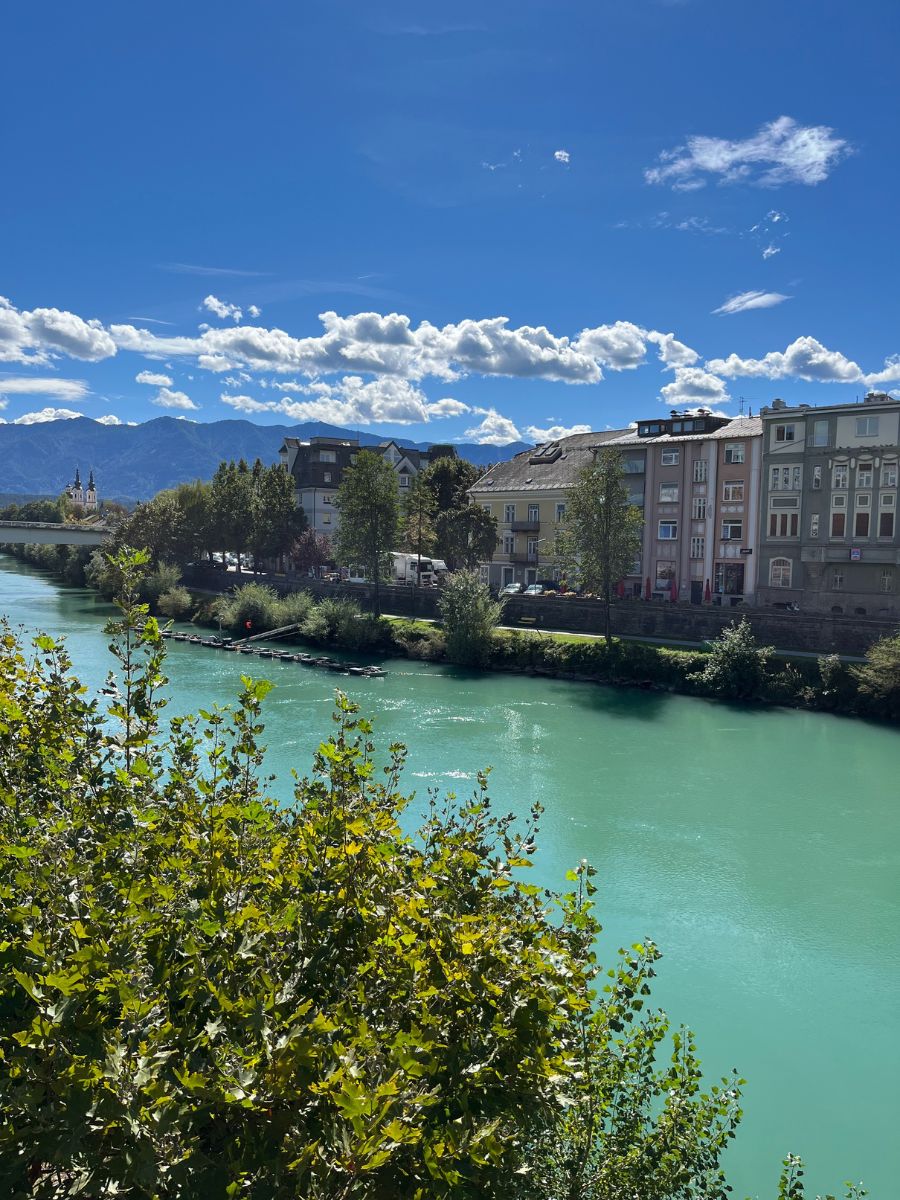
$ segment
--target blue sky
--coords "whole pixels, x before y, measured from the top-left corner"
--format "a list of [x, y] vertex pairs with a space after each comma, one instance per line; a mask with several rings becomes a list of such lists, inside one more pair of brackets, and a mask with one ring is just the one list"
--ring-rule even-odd
[[96, 0], [91, 5], [17, 5], [4, 16], [0, 285], [0, 420], [19, 421], [73, 413], [125, 423], [170, 414], [204, 421], [244, 415], [263, 424], [318, 420], [426, 440], [535, 441], [578, 426], [602, 429], [677, 407], [704, 405], [735, 414], [780, 396], [792, 402], [832, 403], [900, 386], [900, 334], [897, 299], [898, 113], [895, 85], [900, 6], [889, 0], [494, 0], [490, 3], [204, 2], [125, 5]]

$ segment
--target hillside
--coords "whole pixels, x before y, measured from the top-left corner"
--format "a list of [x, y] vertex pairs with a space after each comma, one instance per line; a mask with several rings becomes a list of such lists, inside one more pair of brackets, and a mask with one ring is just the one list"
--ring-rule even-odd
[[[72, 478], [76, 465], [84, 475], [94, 470], [101, 498], [144, 499], [167, 487], [196, 478], [209, 479], [222, 459], [239, 458], [275, 462], [283, 437], [340, 436], [358, 437], [361, 445], [375, 445], [384, 438], [319, 423], [265, 426], [242, 420], [195, 423], [170, 417], [162, 417], [134, 426], [105, 426], [87, 418], [54, 421], [29, 425], [0, 424], [0, 462], [4, 463], [0, 488], [4, 493], [57, 495]], [[505, 460], [527, 447], [524, 443], [514, 443], [503, 448], [463, 443], [456, 447], [458, 454], [480, 465]], [[432, 443], [396, 438], [398, 444], [425, 450]]]

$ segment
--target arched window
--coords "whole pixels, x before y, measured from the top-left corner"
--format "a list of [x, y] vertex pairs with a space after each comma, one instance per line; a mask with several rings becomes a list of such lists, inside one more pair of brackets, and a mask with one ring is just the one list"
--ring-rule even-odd
[[770, 560], [770, 586], [775, 587], [791, 587], [792, 565], [788, 558], [778, 557]]

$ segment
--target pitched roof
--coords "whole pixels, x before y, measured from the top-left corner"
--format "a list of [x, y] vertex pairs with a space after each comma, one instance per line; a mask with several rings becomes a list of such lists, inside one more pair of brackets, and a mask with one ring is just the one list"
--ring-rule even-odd
[[647, 436], [638, 436], [636, 429], [624, 431], [613, 437], [609, 444], [616, 446], [638, 446], [738, 438], [745, 437], [762, 436], [762, 420], [758, 417], [739, 417], [713, 431], [690, 434]]
[[494, 492], [555, 490], [573, 486], [581, 469], [593, 461], [595, 447], [616, 438], [626, 431], [613, 430], [577, 434], [535, 447], [493, 467], [469, 489], [469, 495], [487, 496]]

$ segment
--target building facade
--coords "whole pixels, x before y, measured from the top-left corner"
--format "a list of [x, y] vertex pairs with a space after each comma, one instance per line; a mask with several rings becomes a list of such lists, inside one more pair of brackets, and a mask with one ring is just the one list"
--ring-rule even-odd
[[626, 593], [698, 604], [708, 601], [725, 605], [754, 602], [756, 583], [756, 555], [758, 520], [758, 492], [761, 464], [761, 421], [751, 417], [731, 419], [700, 410], [689, 414], [673, 412], [669, 417], [637, 422], [637, 428], [608, 442], [621, 451], [627, 479], [634, 479], [633, 503], [642, 495], [644, 522], [641, 557], [625, 582]]
[[897, 521], [898, 467], [900, 460], [900, 401], [881, 393], [869, 393], [861, 403], [816, 407], [789, 407], [779, 400], [762, 410], [763, 458], [760, 510], [760, 603], [784, 607], [795, 605], [803, 611], [879, 616], [899, 616], [898, 583], [900, 576], [900, 532]]
[[427, 452], [400, 446], [390, 439], [374, 446], [361, 446], [357, 438], [312, 437], [307, 441], [289, 437], [284, 440], [279, 452], [281, 461], [294, 479], [296, 504], [303, 508], [311, 528], [330, 539], [334, 536], [338, 523], [338, 511], [334, 504], [335, 495], [347, 468], [354, 464], [361, 449], [371, 450], [382, 455], [396, 473], [398, 489], [401, 499], [410, 488], [414, 477], [437, 457], [455, 455], [454, 447], [447, 445], [434, 445]]
[[66, 487], [65, 492], [66, 497], [74, 504], [78, 505], [88, 512], [96, 512], [99, 508], [99, 501], [92, 469], [90, 472], [87, 487], [83, 487], [80, 475], [80, 470], [76, 467], [75, 477], [73, 482]]

